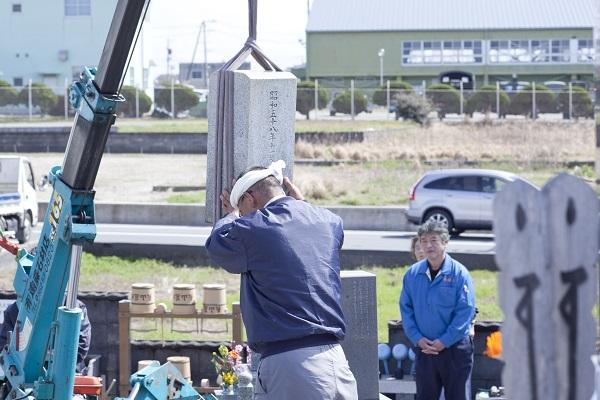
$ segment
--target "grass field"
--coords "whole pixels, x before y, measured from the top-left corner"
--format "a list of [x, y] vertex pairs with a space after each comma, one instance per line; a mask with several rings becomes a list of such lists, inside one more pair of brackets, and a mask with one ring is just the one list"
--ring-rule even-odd
[[[109, 291], [120, 291], [129, 292], [131, 284], [137, 282], [146, 282], [155, 284], [157, 302], [164, 302], [170, 307], [172, 303], [172, 285], [178, 283], [196, 283], [197, 296], [201, 296], [201, 286], [205, 283], [223, 283], [227, 285], [227, 304], [239, 300], [239, 276], [227, 273], [223, 270], [209, 267], [176, 267], [167, 263], [144, 259], [131, 260], [114, 257], [96, 257], [84, 253], [80, 283], [80, 290]], [[399, 319], [398, 299], [402, 286], [402, 279], [407, 267], [387, 268], [364, 268], [363, 270], [374, 273], [377, 277], [378, 331], [379, 342], [386, 342], [388, 338], [387, 320]], [[497, 302], [497, 292], [496, 273], [488, 271], [473, 271], [479, 315], [478, 320], [502, 320], [502, 314]], [[201, 334], [170, 333], [170, 324], [165, 324], [166, 338], [179, 340], [183, 339], [224, 340], [228, 339], [230, 334], [209, 335]], [[161, 339], [161, 332], [136, 332], [134, 338]], [[151, 328], [154, 322], [146, 321], [141, 327]], [[218, 328], [223, 326], [223, 322], [216, 322]], [[187, 323], [186, 328], [193, 328], [193, 324]], [[197, 301], [201, 305], [201, 298]]]
[[[439, 168], [432, 165], [424, 165], [418, 162], [407, 160], [388, 160], [384, 161], [368, 161], [357, 164], [347, 164], [328, 167], [301, 165], [295, 167], [295, 182], [310, 201], [320, 205], [354, 205], [358, 206], [369, 205], [383, 206], [394, 205], [406, 205], [408, 201], [410, 188], [426, 171]], [[494, 163], [488, 162], [470, 163], [469, 168], [484, 168], [497, 169], [512, 172], [523, 177], [541, 188], [551, 178], [557, 174], [563, 172], [574, 174], [592, 182], [595, 176], [595, 172], [591, 166], [566, 168], [560, 165], [550, 165], [527, 168], [517, 163], [505, 162]], [[204, 204], [206, 195], [204, 190], [192, 192], [170, 194], [166, 199], [168, 203], [191, 204]]]

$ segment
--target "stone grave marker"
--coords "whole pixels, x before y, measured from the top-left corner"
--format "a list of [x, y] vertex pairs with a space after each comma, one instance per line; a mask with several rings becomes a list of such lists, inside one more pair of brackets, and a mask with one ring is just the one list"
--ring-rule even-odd
[[589, 400], [594, 390], [594, 368], [590, 358], [595, 352], [596, 326], [591, 312], [597, 295], [598, 276], [594, 266], [598, 255], [598, 197], [588, 184], [570, 175], [561, 174], [550, 181], [541, 191], [521, 181], [510, 183], [497, 195], [494, 204], [494, 228], [496, 239], [496, 259], [499, 266], [499, 297], [506, 318], [503, 325], [503, 358], [506, 363], [502, 376], [508, 399], [515, 400], [562, 399], [571, 400]]
[[346, 336], [342, 345], [352, 371], [357, 381], [358, 396], [359, 400], [371, 400], [379, 398], [379, 384], [377, 347], [378, 343], [377, 320], [376, 275], [362, 271], [341, 271], [342, 295], [342, 307], [346, 323]]
[[[257, 166], [267, 167], [271, 162], [281, 159], [287, 163], [283, 174], [291, 179], [293, 174], [295, 131], [296, 95], [297, 78], [289, 72], [239, 70], [232, 72], [234, 91], [232, 108], [233, 112], [233, 134], [231, 140], [224, 148], [224, 153], [233, 152], [232, 165], [224, 166], [230, 162], [221, 158], [228, 154], [219, 154], [217, 142], [217, 96], [209, 96], [208, 113], [208, 148], [206, 208], [207, 221], [210, 222], [220, 193], [216, 193], [217, 179], [221, 178], [220, 188], [231, 188], [231, 179], [236, 177], [248, 167]], [[210, 93], [218, 93], [218, 73], [214, 73], [210, 80]]]

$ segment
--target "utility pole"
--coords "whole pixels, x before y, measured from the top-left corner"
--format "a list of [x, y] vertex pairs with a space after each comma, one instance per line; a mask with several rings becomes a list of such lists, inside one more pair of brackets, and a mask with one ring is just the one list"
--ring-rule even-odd
[[141, 30], [140, 33], [140, 51], [141, 71], [141, 84], [142, 90], [146, 90], [145, 82], [145, 78], [144, 57], [144, 47], [143, 34], [143, 30]]
[[378, 52], [379, 59], [380, 63], [380, 86], [383, 86], [383, 58], [385, 53], [385, 49], [383, 48], [381, 48]]
[[186, 80], [190, 79], [193, 66], [198, 45], [201, 35], [203, 35], [203, 51], [204, 55], [203, 66], [203, 84], [205, 88], [208, 88], [207, 65], [207, 45], [206, 26], [207, 22], [214, 22], [214, 20], [205, 20], [201, 22], [195, 44], [190, 65], [187, 72]]
[[170, 76], [170, 72], [171, 68], [170, 67], [171, 61], [171, 57], [172, 51], [170, 47], [170, 39], [167, 39], [167, 76]]
[[204, 60], [203, 69], [203, 82], [204, 88], [208, 89], [207, 72], [207, 46], [206, 25], [206, 21], [202, 21], [203, 33]]

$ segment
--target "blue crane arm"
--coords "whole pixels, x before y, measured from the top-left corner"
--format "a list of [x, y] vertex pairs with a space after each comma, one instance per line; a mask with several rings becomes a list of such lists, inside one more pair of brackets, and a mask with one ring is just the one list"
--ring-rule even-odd
[[[75, 307], [81, 251], [84, 242], [93, 242], [96, 232], [93, 187], [110, 129], [115, 122], [117, 106], [125, 100], [119, 92], [132, 51], [150, 0], [119, 0], [117, 4], [98, 68], [84, 68], [79, 79], [72, 85], [69, 99], [76, 112], [62, 166], [52, 168], [49, 175], [53, 191], [35, 254], [22, 251], [18, 252], [17, 267], [14, 282], [19, 312], [11, 338], [0, 354], [0, 365], [5, 375], [5, 390], [0, 391], [0, 398], [29, 398], [55, 400], [70, 400], [72, 397], [81, 310]], [[65, 308], [65, 292], [67, 299]]]

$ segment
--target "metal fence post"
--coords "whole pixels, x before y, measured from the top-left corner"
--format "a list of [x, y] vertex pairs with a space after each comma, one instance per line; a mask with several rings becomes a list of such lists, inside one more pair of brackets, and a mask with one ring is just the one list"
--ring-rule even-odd
[[351, 116], [352, 120], [354, 120], [355, 114], [354, 94], [354, 81], [352, 78], [351, 83], [351, 87], [350, 91], [351, 97]]
[[569, 119], [571, 120], [573, 117], [573, 95], [572, 86], [572, 82], [569, 82]]
[[498, 80], [496, 83], [496, 108], [497, 118], [499, 119], [501, 118], [500, 109], [500, 83]]
[[426, 82], [424, 79], [422, 82], [422, 95], [424, 99], [426, 96]]
[[139, 112], [139, 90], [136, 86], [136, 98], [135, 96], [136, 111], [135, 116], [136, 114], [136, 118], [138, 118], [140, 117]]
[[537, 117], [536, 112], [537, 112], [536, 107], [536, 87], [535, 82], [532, 82], [532, 119], [534, 119], [534, 121]]
[[386, 102], [387, 106], [386, 111], [386, 119], [389, 119], [390, 115], [391, 98], [390, 100], [391, 95], [390, 90], [390, 80], [387, 80], [386, 87]]
[[314, 115], [314, 119], [317, 120], [318, 108], [319, 110], [318, 101], [318, 93], [319, 89], [318, 86], [318, 79], [315, 79], [314, 101], [315, 111]]
[[460, 115], [463, 116], [464, 110], [464, 85], [462, 79], [460, 82]]
[[68, 78], [65, 77], [65, 87], [64, 106], [64, 112], [65, 120], [68, 120], [68, 116], [69, 98], [69, 83]]
[[175, 113], [175, 108], [174, 89], [174, 79], [171, 79], [171, 106], [172, 118], [174, 119], [176, 114]]
[[29, 79], [28, 84], [28, 106], [29, 116], [29, 120], [32, 120], [32, 79]]

